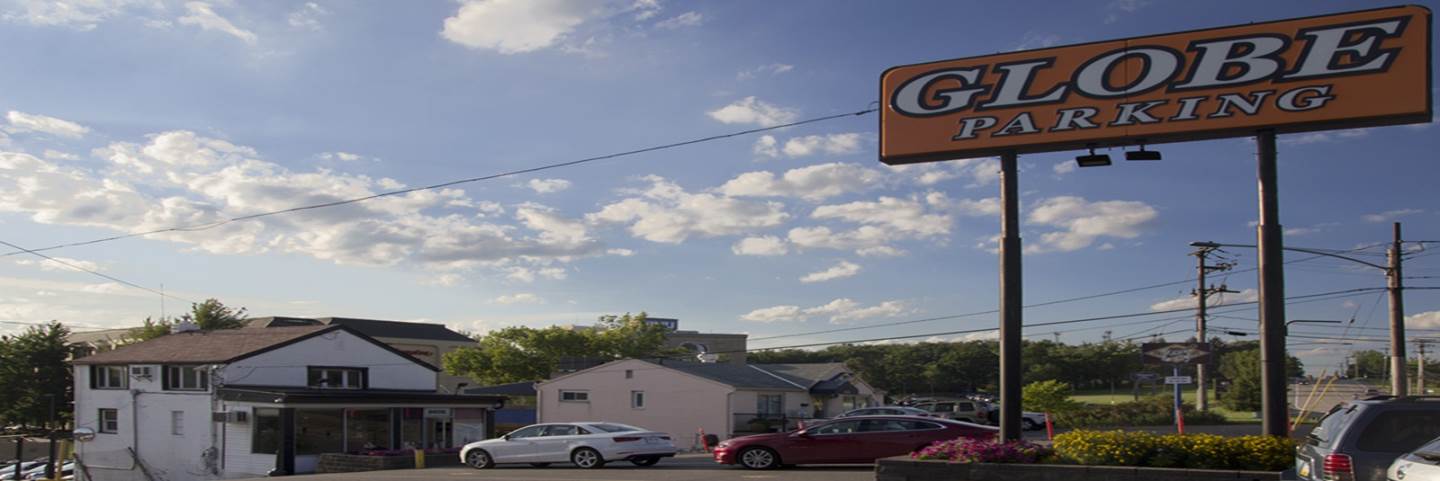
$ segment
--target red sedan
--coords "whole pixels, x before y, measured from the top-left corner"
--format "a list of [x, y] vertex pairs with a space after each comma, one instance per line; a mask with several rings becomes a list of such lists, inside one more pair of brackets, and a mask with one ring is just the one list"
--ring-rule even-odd
[[986, 426], [942, 419], [910, 416], [866, 416], [838, 419], [795, 431], [738, 437], [720, 443], [714, 451], [714, 460], [721, 464], [737, 464], [750, 469], [768, 469], [786, 465], [809, 464], [869, 464], [880, 458], [907, 454], [925, 447], [937, 441], [951, 440], [963, 437], [975, 439], [993, 439], [999, 429]]

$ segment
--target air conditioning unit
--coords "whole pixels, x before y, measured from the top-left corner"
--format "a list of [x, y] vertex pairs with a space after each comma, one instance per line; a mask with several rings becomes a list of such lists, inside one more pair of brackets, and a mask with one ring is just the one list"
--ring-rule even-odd
[[221, 411], [221, 412], [212, 412], [212, 421], [215, 422], [242, 424], [248, 423], [249, 411]]
[[130, 376], [136, 378], [148, 380], [153, 378], [153, 366], [130, 366]]

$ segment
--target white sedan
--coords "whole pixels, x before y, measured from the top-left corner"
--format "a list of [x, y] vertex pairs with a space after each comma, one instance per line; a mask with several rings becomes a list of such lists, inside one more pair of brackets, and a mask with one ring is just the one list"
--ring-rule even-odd
[[571, 462], [578, 467], [587, 469], [603, 467], [607, 462], [624, 460], [643, 467], [656, 465], [661, 458], [674, 456], [677, 450], [669, 435], [623, 424], [600, 422], [576, 422], [539, 424], [524, 427], [499, 438], [470, 443], [462, 448], [460, 455], [463, 462], [477, 469], [490, 468], [497, 464], [530, 464], [536, 467], [546, 467], [553, 463]]

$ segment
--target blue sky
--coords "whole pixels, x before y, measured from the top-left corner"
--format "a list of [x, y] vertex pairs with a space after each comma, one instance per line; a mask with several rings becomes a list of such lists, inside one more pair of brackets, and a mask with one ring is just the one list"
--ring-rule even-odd
[[[700, 2], [660, 1], [288, 2], [94, 1], [68, 3], [16, 1], [0, 3], [0, 42], [8, 46], [0, 85], [0, 240], [34, 248], [364, 195], [863, 109], [875, 99], [877, 75], [891, 65], [1368, 8], [1376, 2], [1176, 2], [1133, 0], [1089, 2]], [[876, 161], [875, 119], [872, 114], [338, 208], [272, 217], [198, 232], [161, 235], [51, 251], [51, 255], [188, 300], [215, 297], [259, 315], [327, 315], [434, 321], [478, 332], [503, 326], [587, 323], [600, 314], [639, 311], [681, 319], [683, 328], [771, 336], [990, 310], [998, 301], [994, 160], [974, 159], [891, 170]], [[1256, 199], [1252, 142], [1232, 139], [1163, 146], [1164, 162], [1074, 171], [1068, 152], [1022, 156], [1026, 302], [1034, 303], [1188, 279], [1195, 272], [1190, 240], [1253, 243]], [[1280, 144], [1282, 216], [1289, 245], [1346, 249], [1389, 240], [1389, 221], [1404, 221], [1407, 240], [1439, 240], [1434, 127], [1423, 125], [1283, 136]], [[160, 296], [23, 255], [0, 260], [0, 330], [53, 318], [87, 327], [124, 327], [161, 313]], [[1182, 307], [1191, 285], [1178, 285], [1028, 310], [1027, 323]], [[1291, 266], [1286, 281], [1291, 296], [1384, 285], [1380, 272], [1316, 259]], [[1374, 329], [1385, 326], [1382, 298], [1370, 293], [1291, 306], [1291, 318], [1350, 319]], [[751, 343], [769, 346], [993, 327], [996, 316], [985, 316]], [[1158, 316], [1067, 326], [1061, 338], [1069, 342], [1186, 329], [1192, 322]], [[1440, 299], [1419, 289], [1406, 297], [1412, 327], [1440, 329]], [[1333, 363], [1339, 348], [1296, 342], [1294, 350], [1315, 363]], [[1254, 272], [1220, 276], [1243, 299], [1253, 296]], [[1419, 253], [1409, 275], [1440, 275], [1440, 258]], [[1231, 249], [1238, 270], [1254, 266], [1254, 251]], [[1214, 325], [1251, 329], [1254, 320], [1216, 318]], [[182, 311], [184, 301], [168, 299], [167, 313]], [[1379, 248], [1356, 253], [1377, 262]], [[1254, 319], [1253, 308], [1226, 315]], [[1047, 338], [1057, 327], [1026, 331]]]

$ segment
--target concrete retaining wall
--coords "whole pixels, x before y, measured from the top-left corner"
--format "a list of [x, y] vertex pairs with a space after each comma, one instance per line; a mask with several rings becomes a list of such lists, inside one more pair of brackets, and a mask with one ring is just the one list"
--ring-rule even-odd
[[1281, 479], [1280, 472], [1125, 467], [1022, 464], [955, 464], [942, 461], [914, 460], [907, 457], [898, 457], [878, 460], [876, 464], [876, 481], [1169, 481], [1277, 481]]

